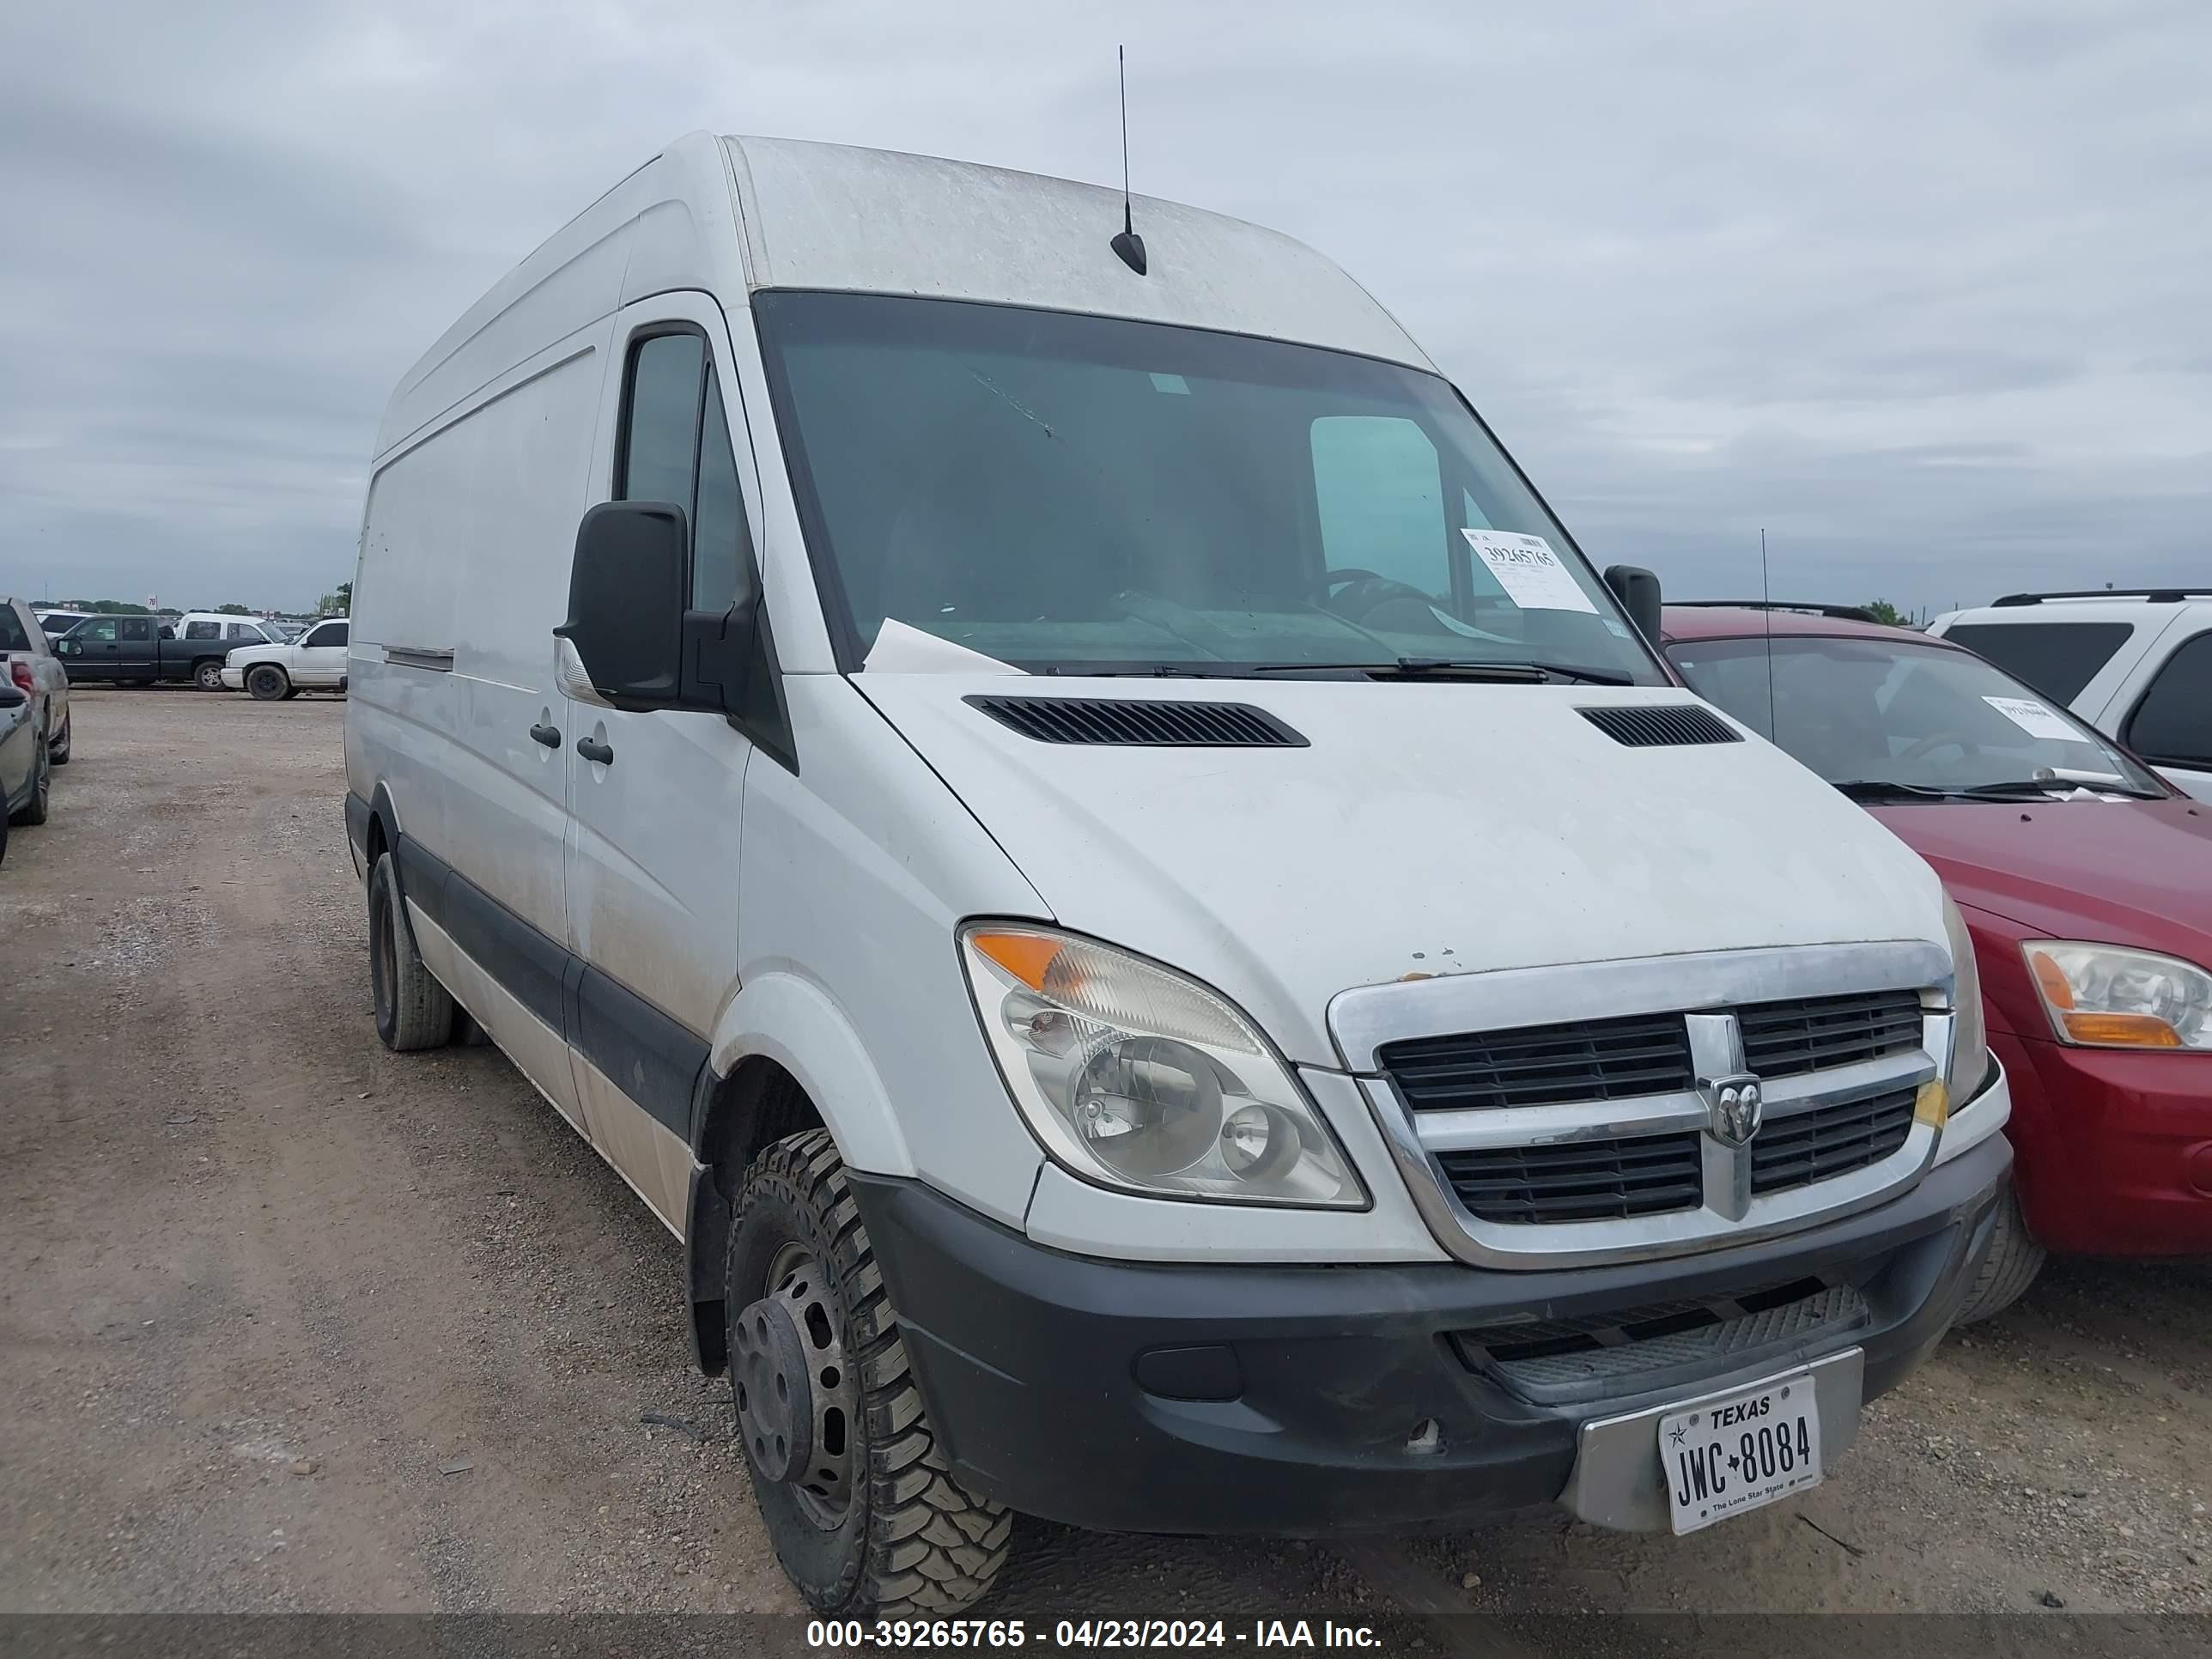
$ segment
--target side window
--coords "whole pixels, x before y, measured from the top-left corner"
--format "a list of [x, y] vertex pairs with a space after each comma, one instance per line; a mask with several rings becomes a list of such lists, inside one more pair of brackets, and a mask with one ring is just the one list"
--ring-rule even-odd
[[198, 620], [186, 623], [184, 638], [189, 641], [200, 640], [214, 641], [219, 638], [222, 625], [211, 621]]
[[672, 501], [691, 512], [704, 356], [704, 339], [690, 332], [647, 337], [631, 351], [621, 450], [622, 465], [616, 489], [617, 499]]
[[224, 625], [225, 638], [228, 642], [242, 643], [267, 643], [266, 637], [258, 627], [239, 623], [232, 623]]
[[2191, 767], [2212, 767], [2212, 631], [2189, 639], [2166, 661], [2126, 724], [2123, 738], [2146, 758]]
[[126, 641], [149, 642], [154, 637], [154, 628], [150, 618], [123, 618], [118, 624], [120, 639]]
[[754, 558], [732, 446], [714, 369], [710, 363], [707, 370], [700, 448], [696, 510], [693, 514], [692, 607], [701, 610], [720, 610], [734, 601], [750, 583]]
[[1310, 428], [1310, 447], [1322, 545], [1328, 568], [1367, 570], [1441, 599], [1450, 594], [1450, 579], [1440, 465], [1434, 445], [1416, 422], [1392, 416], [1343, 416], [1316, 418]]
[[86, 624], [75, 633], [75, 638], [81, 641], [112, 643], [118, 638], [118, 623], [112, 619], [100, 619]]
[[2130, 638], [2134, 625], [2124, 623], [1968, 623], [1954, 626], [1942, 636], [1968, 648], [2057, 702], [2069, 705]]
[[349, 624], [332, 622], [318, 627], [300, 642], [304, 646], [324, 647], [345, 647], [349, 641]]
[[727, 606], [752, 580], [752, 550], [720, 389], [702, 336], [684, 332], [648, 336], [632, 349], [628, 373], [616, 499], [673, 501], [685, 508], [691, 532], [691, 605], [695, 609], [718, 610]]

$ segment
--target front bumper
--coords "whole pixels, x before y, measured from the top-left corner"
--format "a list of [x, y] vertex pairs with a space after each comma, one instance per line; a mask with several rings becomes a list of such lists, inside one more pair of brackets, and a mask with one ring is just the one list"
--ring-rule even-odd
[[221, 671], [221, 683], [225, 689], [240, 690], [244, 689], [244, 669], [226, 665]]
[[[1571, 1487], [1619, 1492], [1576, 1468], [1582, 1427], [1860, 1350], [1864, 1399], [1894, 1385], [1937, 1344], [1954, 1317], [1984, 1249], [2012, 1152], [1994, 1133], [1887, 1205], [1785, 1238], [1649, 1263], [1540, 1271], [1495, 1271], [1449, 1264], [1274, 1267], [1137, 1264], [1073, 1256], [1042, 1248], [909, 1179], [851, 1176], [940, 1446], [964, 1484], [1018, 1510], [1066, 1523], [1108, 1530], [1312, 1534], [1451, 1525], [1569, 1497]], [[1623, 1367], [1602, 1347], [1589, 1363], [1498, 1365], [1467, 1335], [1714, 1302], [1814, 1279], [1849, 1289], [1862, 1313], [1857, 1324], [1795, 1334], [1784, 1320], [1763, 1340], [1732, 1341], [1702, 1356], [1655, 1340], [1648, 1368]], [[1823, 1443], [1840, 1451], [1856, 1433], [1857, 1390], [1823, 1425]], [[1661, 1524], [1658, 1515], [1591, 1502], [1588, 1518], [1622, 1526]]]
[[2046, 1247], [2061, 1252], [2152, 1257], [2212, 1254], [2212, 1054], [2125, 1051], [2073, 1047], [2046, 1039], [1991, 1034], [2013, 1087], [2021, 1199], [2031, 1233]]

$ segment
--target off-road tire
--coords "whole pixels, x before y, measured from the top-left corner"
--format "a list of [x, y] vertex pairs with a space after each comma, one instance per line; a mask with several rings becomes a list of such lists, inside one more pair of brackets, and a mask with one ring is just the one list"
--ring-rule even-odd
[[406, 1052], [443, 1046], [450, 1039], [456, 1008], [451, 995], [427, 969], [417, 951], [400, 892], [394, 858], [387, 853], [380, 855], [371, 872], [368, 890], [370, 961], [375, 1024], [380, 1038], [390, 1050]]
[[2029, 1289], [2046, 1261], [2046, 1251], [2029, 1234], [2014, 1188], [2008, 1182], [1999, 1201], [1990, 1244], [1956, 1323], [1961, 1327], [1986, 1320], [2008, 1308]]
[[744, 1448], [756, 1497], [780, 1562], [811, 1608], [842, 1617], [939, 1616], [958, 1613], [986, 1595], [1007, 1558], [1012, 1516], [1004, 1507], [967, 1493], [953, 1479], [925, 1412], [866, 1233], [849, 1191], [842, 1163], [828, 1132], [816, 1128], [774, 1142], [757, 1157], [743, 1182], [726, 1264], [726, 1315], [734, 1355], [736, 1319], [769, 1289], [766, 1271], [781, 1245], [798, 1243], [826, 1267], [842, 1313], [842, 1344], [860, 1386], [860, 1409], [852, 1443], [854, 1474], [849, 1508], [836, 1530], [824, 1529], [801, 1510], [791, 1486], [763, 1479]]
[[218, 692], [223, 690], [222, 677], [224, 664], [221, 659], [210, 659], [196, 663], [193, 671], [193, 682], [198, 690], [208, 692]]
[[51, 800], [51, 755], [45, 737], [35, 739], [37, 746], [30, 794], [25, 804], [10, 817], [13, 823], [27, 827], [42, 825], [48, 821]]
[[49, 761], [51, 765], [58, 767], [67, 764], [70, 759], [73, 742], [72, 721], [68, 718], [64, 718], [59, 745], [49, 744]]
[[258, 701], [283, 700], [291, 694], [290, 682], [284, 670], [272, 664], [253, 665], [246, 671], [245, 685], [251, 696]]

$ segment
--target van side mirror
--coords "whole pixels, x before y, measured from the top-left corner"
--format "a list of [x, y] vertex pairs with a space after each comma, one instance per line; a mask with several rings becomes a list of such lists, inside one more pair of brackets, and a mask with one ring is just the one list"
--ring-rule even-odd
[[1602, 574], [1605, 584], [1654, 649], [1659, 646], [1662, 630], [1661, 583], [1656, 574], [1647, 568], [1622, 564], [1607, 567]]
[[715, 612], [686, 610], [690, 575], [689, 532], [685, 510], [672, 503], [624, 501], [601, 503], [587, 509], [580, 524], [572, 567], [568, 620], [552, 631], [572, 644], [595, 690], [613, 707], [626, 710], [686, 709], [744, 715], [758, 696], [748, 694], [759, 611], [757, 594]]

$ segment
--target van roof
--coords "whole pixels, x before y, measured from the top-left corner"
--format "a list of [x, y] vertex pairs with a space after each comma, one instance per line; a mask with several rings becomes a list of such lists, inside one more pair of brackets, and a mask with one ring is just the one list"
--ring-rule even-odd
[[1234, 218], [1144, 196], [1133, 198], [1133, 222], [1148, 251], [1148, 274], [1132, 272], [1109, 247], [1123, 219], [1121, 191], [994, 167], [884, 150], [786, 139], [690, 134], [628, 176], [525, 259], [466, 313], [407, 374], [389, 404], [376, 448], [381, 458], [472, 394], [558, 347], [623, 304], [678, 288], [705, 289], [732, 306], [752, 290], [770, 288], [881, 292], [1112, 315], [1295, 341], [1429, 368], [1433, 366], [1390, 314], [1339, 266], [1293, 239]]

